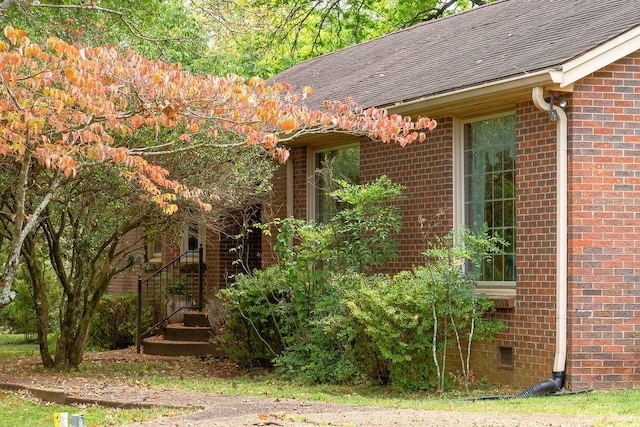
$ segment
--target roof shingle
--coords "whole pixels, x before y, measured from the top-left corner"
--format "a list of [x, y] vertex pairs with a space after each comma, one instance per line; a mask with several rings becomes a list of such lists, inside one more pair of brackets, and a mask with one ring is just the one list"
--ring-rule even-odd
[[502, 0], [476, 9], [434, 21], [430, 21], [354, 46], [299, 63], [272, 78], [273, 81], [287, 81], [298, 87], [308, 85], [314, 88], [312, 100], [316, 107], [325, 99], [343, 99], [349, 95], [363, 106], [385, 106], [500, 80], [541, 70], [554, 68], [602, 44], [640, 24], [640, 0]]

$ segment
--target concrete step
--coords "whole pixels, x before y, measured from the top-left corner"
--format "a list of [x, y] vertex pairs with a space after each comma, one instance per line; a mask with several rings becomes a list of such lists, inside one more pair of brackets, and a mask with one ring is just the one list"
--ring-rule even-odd
[[150, 337], [143, 340], [143, 354], [166, 356], [226, 356], [225, 352], [216, 345], [207, 342], [181, 341], [166, 340], [161, 337]]
[[198, 326], [185, 326], [182, 324], [173, 323], [168, 325], [164, 328], [164, 332], [163, 336], [165, 340], [176, 341], [185, 341], [208, 342], [211, 337], [211, 332], [212, 330], [210, 326], [206, 327]]
[[185, 326], [192, 327], [211, 327], [208, 319], [208, 313], [204, 312], [196, 311], [184, 311], [184, 319], [183, 321]]

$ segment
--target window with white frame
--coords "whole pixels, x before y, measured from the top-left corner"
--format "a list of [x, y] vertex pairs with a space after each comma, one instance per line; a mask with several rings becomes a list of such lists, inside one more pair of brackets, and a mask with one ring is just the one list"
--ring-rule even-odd
[[492, 255], [491, 260], [485, 263], [479, 273], [481, 283], [499, 285], [515, 284], [516, 276], [516, 267], [515, 186], [515, 152], [516, 148], [515, 133], [515, 115], [507, 115], [463, 123], [463, 147], [464, 223], [469, 229], [476, 230], [487, 224], [490, 234], [502, 237], [508, 244], [501, 253]]
[[162, 262], [163, 240], [161, 235], [155, 235], [147, 239], [147, 262], [152, 263], [158, 263]]
[[187, 225], [183, 239], [182, 247], [182, 251], [191, 253], [195, 254], [195, 258], [190, 256], [190, 259], [193, 258], [197, 261], [197, 254], [201, 244], [204, 250], [206, 248], [205, 241], [205, 233], [206, 227], [202, 224], [192, 222]]
[[312, 187], [309, 210], [312, 214], [312, 219], [320, 223], [328, 222], [340, 209], [339, 203], [329, 195], [339, 187], [338, 181], [345, 181], [352, 184], [360, 184], [360, 147], [354, 145], [326, 150], [312, 152], [312, 165], [313, 176], [310, 180]]

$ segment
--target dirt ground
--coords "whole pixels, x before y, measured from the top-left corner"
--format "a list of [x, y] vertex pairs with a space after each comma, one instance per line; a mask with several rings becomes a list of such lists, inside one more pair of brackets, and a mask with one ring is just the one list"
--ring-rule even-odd
[[[221, 427], [262, 426], [300, 427], [309, 426], [354, 426], [375, 427], [398, 426], [463, 426], [520, 427], [557, 426], [575, 427], [620, 425], [631, 426], [640, 425], [640, 415], [625, 417], [597, 416], [561, 416], [403, 410], [341, 404], [312, 402], [294, 399], [283, 399], [157, 389], [138, 379], [107, 373], [115, 371], [114, 366], [119, 364], [142, 363], [155, 373], [182, 373], [185, 377], [193, 375], [211, 378], [229, 378], [245, 373], [230, 361], [221, 359], [203, 361], [193, 358], [170, 358], [136, 354], [134, 349], [88, 354], [83, 365], [92, 375], [71, 375], [42, 372], [38, 358], [0, 359], [0, 388], [28, 391], [42, 400], [66, 404], [76, 403], [120, 407], [139, 407], [161, 405], [178, 407], [194, 406], [199, 409], [195, 412], [169, 419], [162, 419], [134, 425], [139, 426], [178, 426], [182, 427], [201, 426]], [[110, 365], [109, 371], [103, 368]]]

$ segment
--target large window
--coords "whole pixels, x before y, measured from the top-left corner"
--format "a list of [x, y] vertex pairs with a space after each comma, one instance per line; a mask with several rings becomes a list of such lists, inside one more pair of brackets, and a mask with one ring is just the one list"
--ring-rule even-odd
[[314, 214], [313, 219], [321, 223], [326, 222], [330, 219], [340, 210], [340, 206], [334, 199], [330, 197], [330, 193], [340, 187], [338, 183], [340, 180], [355, 184], [360, 184], [360, 150], [358, 146], [350, 146], [350, 147], [335, 149], [327, 151], [318, 151], [313, 154], [313, 169], [314, 173], [313, 182], [313, 192], [312, 211]]
[[514, 282], [516, 274], [515, 183], [515, 116], [511, 115], [471, 122], [464, 125], [464, 218], [466, 227], [477, 230], [486, 223], [490, 233], [501, 237], [509, 243], [502, 253], [493, 255], [491, 261], [485, 263], [480, 274], [480, 280], [486, 282]]

